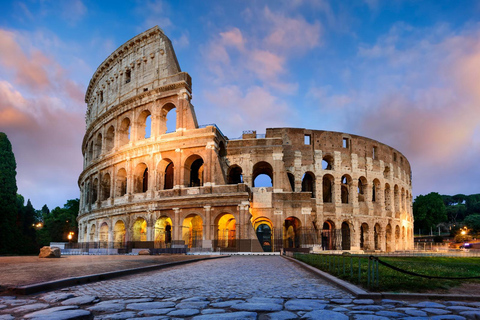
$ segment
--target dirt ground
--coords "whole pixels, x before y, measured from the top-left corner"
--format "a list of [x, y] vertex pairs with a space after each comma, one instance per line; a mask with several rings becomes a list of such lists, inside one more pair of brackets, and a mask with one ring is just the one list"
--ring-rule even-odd
[[35, 256], [0, 257], [0, 292], [10, 287], [20, 286], [61, 279], [88, 275], [120, 270], [163, 264], [171, 262], [198, 259], [198, 256], [186, 255], [161, 255], [153, 256], [125, 255], [92, 255], [86, 256], [62, 256], [61, 258], [41, 259]]

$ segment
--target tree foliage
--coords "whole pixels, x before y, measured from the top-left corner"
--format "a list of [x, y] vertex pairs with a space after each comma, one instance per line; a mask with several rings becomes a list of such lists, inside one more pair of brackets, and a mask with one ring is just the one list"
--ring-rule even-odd
[[79, 209], [79, 198], [76, 199], [68, 200], [66, 204], [62, 208], [58, 207], [54, 208], [51, 212], [45, 205], [42, 209], [43, 228], [38, 231], [38, 242], [42, 245], [49, 245], [50, 242], [65, 242], [70, 240], [67, 239], [69, 232], [74, 232], [75, 237], [74, 240], [78, 234], [78, 228], [76, 219]]
[[480, 232], [480, 214], [473, 214], [468, 216], [467, 216], [464, 221], [465, 226], [473, 231], [473, 233], [477, 233]]
[[439, 223], [447, 221], [447, 212], [442, 196], [437, 193], [431, 193], [425, 195], [421, 195], [416, 197], [413, 205], [413, 211], [415, 222], [415, 228], [417, 229], [430, 230], [430, 228], [433, 228]]

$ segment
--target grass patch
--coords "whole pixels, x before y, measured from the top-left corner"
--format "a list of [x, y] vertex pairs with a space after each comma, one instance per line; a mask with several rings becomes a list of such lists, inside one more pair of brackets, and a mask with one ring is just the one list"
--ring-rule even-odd
[[[385, 266], [378, 264], [378, 280], [373, 281], [374, 266], [373, 261], [370, 261], [370, 269], [368, 256], [347, 256], [316, 254], [305, 254], [295, 253], [294, 258], [295, 258], [321, 270], [329, 273], [339, 278], [362, 287], [371, 291], [384, 292], [416, 292], [439, 291], [446, 291], [450, 288], [466, 283], [476, 282], [480, 284], [480, 279], [455, 280], [441, 279], [431, 279], [405, 274], [397, 271]], [[423, 275], [445, 277], [480, 277], [480, 258], [446, 257], [379, 257], [381, 260], [398, 268]], [[368, 281], [368, 269], [370, 272], [370, 281]]]

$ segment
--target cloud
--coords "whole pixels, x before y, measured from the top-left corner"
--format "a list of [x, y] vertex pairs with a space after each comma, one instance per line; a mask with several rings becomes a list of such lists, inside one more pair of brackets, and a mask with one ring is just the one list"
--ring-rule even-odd
[[87, 14], [88, 10], [84, 3], [80, 0], [70, 0], [68, 1], [63, 1], [59, 2], [61, 13], [62, 18], [67, 21], [70, 25], [74, 25], [80, 21]]

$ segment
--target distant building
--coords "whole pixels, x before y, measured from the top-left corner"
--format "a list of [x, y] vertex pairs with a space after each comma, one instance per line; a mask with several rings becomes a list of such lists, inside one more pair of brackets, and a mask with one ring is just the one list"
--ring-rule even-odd
[[[175, 248], [186, 247], [196, 250], [278, 251], [283, 248], [314, 248], [318, 250], [370, 250], [391, 251], [413, 249], [413, 224], [410, 164], [400, 152], [375, 140], [344, 133], [294, 128], [271, 128], [263, 136], [250, 130], [237, 139], [227, 139], [216, 125], [199, 126], [191, 101], [192, 81], [188, 73], [182, 72], [170, 41], [158, 27], [154, 27], [128, 41], [111, 54], [98, 68], [90, 81], [85, 98], [88, 108], [86, 115], [86, 131], [83, 142], [84, 169], [79, 178], [80, 191], [79, 242], [95, 242], [98, 246], [123, 247]], [[176, 125], [167, 128], [168, 119], [176, 119]], [[267, 185], [258, 187], [261, 178]]]

